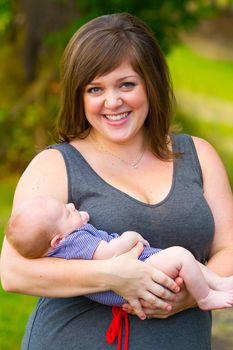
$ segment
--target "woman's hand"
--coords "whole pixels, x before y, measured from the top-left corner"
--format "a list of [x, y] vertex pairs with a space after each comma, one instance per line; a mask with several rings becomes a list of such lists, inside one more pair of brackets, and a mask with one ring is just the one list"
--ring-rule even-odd
[[111, 278], [110, 289], [120, 295], [127, 300], [131, 308], [130, 310], [141, 319], [145, 319], [147, 315], [143, 309], [141, 301], [142, 299], [151, 306], [152, 304], [156, 309], [160, 309], [168, 311], [172, 309], [171, 303], [175, 298], [176, 293], [180, 290], [179, 285], [172, 279], [160, 271], [145, 263], [140, 261], [137, 259], [144, 247], [140, 241], [134, 248], [127, 253], [119, 256], [111, 260], [110, 269]]
[[[147, 318], [157, 318], [164, 319], [169, 317], [175, 314], [190, 308], [196, 307], [196, 302], [191, 295], [187, 290], [185, 287], [182, 287], [180, 291], [176, 294], [176, 299], [173, 301], [168, 301], [172, 308], [170, 309], [172, 310], [158, 308], [154, 305], [144, 300], [140, 300], [143, 310], [146, 315]], [[122, 309], [131, 314], [136, 314], [130, 304], [124, 304]]]

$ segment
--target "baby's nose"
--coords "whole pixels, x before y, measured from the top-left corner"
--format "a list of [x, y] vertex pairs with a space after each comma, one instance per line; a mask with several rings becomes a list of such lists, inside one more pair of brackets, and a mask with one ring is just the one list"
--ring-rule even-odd
[[69, 209], [74, 211], [75, 209], [76, 211], [75, 205], [72, 203], [68, 203]]

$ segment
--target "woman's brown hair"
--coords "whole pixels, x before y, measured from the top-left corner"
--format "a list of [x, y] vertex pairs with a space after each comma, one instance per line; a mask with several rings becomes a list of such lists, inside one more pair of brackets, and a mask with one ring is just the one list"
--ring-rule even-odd
[[127, 13], [107, 15], [95, 18], [81, 27], [72, 37], [65, 50], [62, 63], [61, 76], [61, 105], [57, 125], [57, 130], [59, 141], [69, 141], [77, 137], [84, 138], [88, 133], [90, 126], [85, 116], [83, 104], [83, 95], [84, 89], [94, 78], [108, 73], [112, 71], [120, 65], [122, 61], [127, 60], [135, 71], [143, 78], [147, 91], [149, 106], [149, 111], [145, 124], [152, 151], [158, 157], [165, 160], [172, 158], [172, 153], [169, 149], [168, 144], [168, 137], [170, 129], [173, 100], [173, 94], [170, 81], [169, 71], [165, 59], [157, 42], [149, 28], [139, 19]]

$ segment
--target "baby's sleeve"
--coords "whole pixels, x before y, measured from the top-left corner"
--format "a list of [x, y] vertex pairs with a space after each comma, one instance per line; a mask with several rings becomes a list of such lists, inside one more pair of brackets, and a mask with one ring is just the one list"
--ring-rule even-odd
[[68, 259], [79, 259], [92, 260], [94, 253], [103, 237], [103, 232], [97, 230], [96, 228], [89, 224], [87, 224], [78, 230], [73, 232], [64, 239], [60, 243], [56, 248], [49, 252], [48, 256], [53, 257]]

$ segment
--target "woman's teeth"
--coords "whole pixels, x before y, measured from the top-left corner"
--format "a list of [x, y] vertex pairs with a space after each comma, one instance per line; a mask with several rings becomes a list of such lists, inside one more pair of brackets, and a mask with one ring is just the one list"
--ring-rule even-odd
[[127, 113], [124, 113], [116, 115], [105, 115], [106, 118], [110, 120], [117, 121], [115, 120], [120, 120], [128, 116], [129, 112], [125, 112]]

